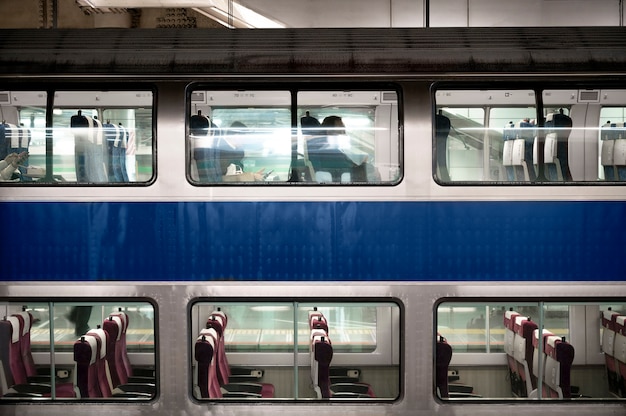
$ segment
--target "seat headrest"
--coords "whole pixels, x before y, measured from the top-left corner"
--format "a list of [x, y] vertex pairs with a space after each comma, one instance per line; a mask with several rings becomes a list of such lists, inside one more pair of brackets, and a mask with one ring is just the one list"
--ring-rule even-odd
[[20, 339], [21, 331], [19, 319], [15, 316], [10, 316], [6, 318], [8, 319], [7, 320], [11, 325], [12, 333], [11, 331], [12, 336], [11, 343], [15, 343], [19, 341]]

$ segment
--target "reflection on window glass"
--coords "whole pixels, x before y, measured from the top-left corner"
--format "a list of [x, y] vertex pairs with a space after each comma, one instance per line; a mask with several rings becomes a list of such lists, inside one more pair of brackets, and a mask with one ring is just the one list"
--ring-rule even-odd
[[46, 124], [46, 105], [47, 93], [40, 91], [1, 91], [0, 96], [0, 113], [1, 117], [0, 124], [0, 180], [4, 182], [30, 182], [35, 181], [44, 176], [45, 160]]
[[[8, 386], [1, 392], [3, 399], [22, 398], [26, 395], [33, 400], [71, 399], [90, 400], [149, 400], [156, 395], [154, 307], [146, 302], [114, 302], [98, 303], [34, 302], [25, 305], [0, 301], [0, 309], [6, 318], [0, 322], [1, 362], [8, 362], [9, 350], [20, 351], [20, 360], [11, 359], [9, 366], [3, 366], [4, 371], [0, 373], [0, 385]], [[100, 379], [99, 371], [108, 376]], [[19, 338], [11, 335], [16, 333], [22, 334]]]
[[435, 388], [440, 398], [453, 400], [482, 398], [495, 399], [558, 400], [612, 399], [625, 397], [620, 384], [623, 376], [617, 369], [622, 358], [626, 361], [626, 355], [618, 353], [619, 348], [626, 348], [626, 316], [621, 316], [624, 306], [615, 303], [543, 302], [521, 303], [487, 303], [443, 302], [437, 307]]
[[[56, 91], [54, 99], [54, 108], [47, 110], [47, 96], [46, 92], [21, 91], [8, 91], [6, 105], [2, 104], [3, 123], [0, 127], [0, 159], [7, 161], [9, 168], [2, 168], [2, 180], [25, 183], [36, 182], [60, 182], [99, 184], [132, 183], [149, 181], [153, 175], [153, 138], [152, 93], [145, 91]], [[53, 124], [47, 130], [46, 121], [47, 111], [52, 111]]]
[[491, 182], [506, 183], [543, 182], [547, 183], [617, 181], [626, 180], [626, 136], [624, 132], [626, 90], [606, 89], [563, 90], [547, 89], [541, 92], [543, 109], [539, 115], [534, 90], [504, 90], [439, 90], [435, 97], [437, 109], [435, 135], [437, 177], [443, 182]]
[[397, 95], [395, 91], [300, 91], [296, 96], [298, 107], [292, 108], [292, 93], [288, 91], [223, 91], [197, 90], [191, 93], [191, 114], [189, 120], [190, 178], [197, 183], [274, 183], [297, 182], [335, 184], [396, 182], [400, 176]]
[[192, 307], [192, 330], [194, 398], [203, 399], [251, 398], [256, 399], [288, 398], [304, 400], [321, 399], [354, 399], [365, 400], [373, 398], [391, 400], [399, 397], [399, 306], [388, 302], [358, 303], [327, 303], [265, 302], [257, 303], [227, 302], [223, 303], [199, 302]]

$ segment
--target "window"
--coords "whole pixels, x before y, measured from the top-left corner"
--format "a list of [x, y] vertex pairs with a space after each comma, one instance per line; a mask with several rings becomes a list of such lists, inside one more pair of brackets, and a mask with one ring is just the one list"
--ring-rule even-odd
[[479, 302], [445, 301], [438, 305], [436, 319], [436, 375], [435, 389], [440, 398], [447, 400], [469, 399], [530, 400], [589, 399], [600, 400], [623, 399], [620, 384], [621, 376], [615, 369], [615, 362], [626, 358], [618, 353], [619, 348], [626, 348], [626, 335], [619, 335], [625, 326], [624, 305], [610, 301], [571, 302], [553, 300], [525, 302]]
[[189, 177], [194, 184], [281, 184], [298, 182], [312, 184], [394, 184], [400, 179], [398, 105], [397, 92], [385, 89], [377, 90], [338, 91], [330, 90], [315, 91], [261, 90], [212, 90], [199, 87], [191, 92], [191, 112], [189, 120]]
[[543, 89], [539, 101], [534, 89], [468, 90], [441, 89], [435, 93], [437, 113], [435, 117], [436, 176], [442, 183], [483, 182], [503, 184], [589, 182], [598, 183], [624, 181], [626, 173], [622, 174], [626, 161], [623, 157], [624, 120], [623, 109], [626, 102], [626, 90], [610, 89]]
[[[153, 179], [153, 149], [154, 145], [153, 96], [152, 91], [55, 91], [52, 108], [48, 108], [48, 93], [41, 91], [6, 91], [7, 101], [0, 103], [0, 109], [3, 120], [0, 130], [0, 159], [8, 158], [15, 163], [2, 171], [2, 181], [7, 182], [25, 184], [38, 183], [99, 184], [145, 183]], [[47, 125], [50, 113], [51, 125]]]
[[[0, 323], [0, 340], [4, 356], [0, 357], [0, 362], [9, 363], [0, 374], [0, 382], [8, 388], [2, 391], [2, 398], [8, 400], [16, 399], [24, 400], [23, 394], [28, 393], [28, 400], [150, 400], [156, 396], [156, 376], [154, 306], [147, 301], [113, 301], [85, 302], [38, 302], [21, 303], [0, 301], [0, 310], [5, 318]], [[98, 382], [98, 371], [109, 373], [106, 386]], [[133, 376], [141, 376], [141, 381], [132, 380]], [[11, 335], [22, 334], [19, 338]], [[19, 356], [12, 351], [20, 351]]]
[[[400, 395], [399, 352], [399, 306], [392, 302], [326, 302], [320, 303], [285, 301], [267, 302], [232, 302], [200, 301], [191, 307], [193, 395], [197, 399], [216, 400], [243, 399], [286, 399], [309, 400], [323, 399], [394, 400]], [[245, 390], [240, 381], [247, 381], [262, 387]], [[215, 373], [207, 367], [215, 363]]]

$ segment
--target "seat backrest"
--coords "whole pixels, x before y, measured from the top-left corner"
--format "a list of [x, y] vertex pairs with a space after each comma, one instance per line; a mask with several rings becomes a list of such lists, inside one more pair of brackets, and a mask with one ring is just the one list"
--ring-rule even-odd
[[616, 370], [619, 375], [619, 378], [626, 380], [626, 316], [622, 315], [618, 315], [615, 319], [615, 329], [614, 350], [614, 354], [616, 361]]
[[108, 340], [109, 334], [101, 328], [94, 329], [90, 329], [86, 335], [93, 337], [96, 341], [96, 363], [98, 383], [101, 395], [101, 397], [112, 397], [115, 386], [112, 377], [113, 372], [112, 369], [114, 367], [113, 363], [109, 361], [108, 347], [110, 344]]
[[508, 357], [514, 357], [514, 349], [515, 327], [515, 318], [521, 315], [513, 310], [509, 310], [505, 311], [503, 323], [505, 328], [504, 337], [504, 350]]
[[314, 386], [317, 386], [316, 390], [321, 397], [322, 398], [331, 398], [330, 381], [330, 365], [333, 355], [333, 350], [331, 342], [328, 336], [318, 335], [314, 335], [311, 340], [312, 344], [312, 370]]
[[452, 356], [452, 348], [450, 344], [448, 344], [446, 339], [438, 334], [436, 348], [436, 384], [438, 391], [439, 397], [444, 398], [449, 397], [448, 382], [448, 369]]
[[18, 320], [20, 328], [20, 345], [23, 365], [27, 376], [30, 377], [37, 375], [36, 367], [33, 358], [31, 348], [31, 331], [33, 319], [32, 315], [28, 311], [23, 311], [16, 314], [13, 314]]
[[437, 168], [439, 169], [439, 177], [444, 181], [450, 181], [449, 168], [448, 170], [447, 161], [448, 137], [452, 126], [449, 118], [438, 112], [435, 116], [435, 132]]
[[[532, 365], [534, 377], [539, 378], [540, 372], [545, 375], [545, 341], [547, 337], [555, 335], [552, 332], [545, 329], [542, 330], [541, 338], [539, 334], [539, 329], [535, 329], [533, 332], [533, 365]], [[541, 357], [539, 353], [541, 349]]]
[[[546, 147], [544, 155], [544, 159], [545, 163], [556, 163], [557, 175], [560, 170], [561, 177], [556, 178], [552, 175], [547, 179], [563, 181], [561, 180], [572, 181], [571, 173], [569, 169], [569, 157], [568, 142], [573, 123], [571, 118], [563, 113], [562, 108], [559, 112], [548, 114], [544, 125], [547, 130], [546, 139]], [[548, 156], [548, 135], [555, 141], [555, 148], [550, 159]], [[550, 175], [551, 169], [547, 169], [547, 173]]]
[[21, 332], [18, 318], [14, 316], [10, 316], [6, 318], [10, 329], [9, 350], [9, 365], [14, 384], [27, 384], [27, 374], [23, 362], [21, 347]]
[[77, 114], [72, 116], [70, 120], [70, 126], [73, 131], [75, 142], [75, 164], [77, 181], [82, 182], [95, 182], [100, 183], [108, 181], [108, 175], [106, 169], [104, 133], [103, 135], [102, 123], [96, 119], [85, 115], [79, 110]]
[[214, 328], [210, 328], [201, 330], [194, 346], [194, 358], [196, 362], [196, 377], [198, 389], [202, 398], [221, 398], [222, 394], [217, 374], [216, 351], [217, 353], [217, 334]]
[[133, 376], [133, 372], [129, 357], [128, 358], [127, 341], [127, 332], [130, 325], [130, 319], [129, 315], [121, 310], [111, 313], [110, 316], [119, 317], [121, 325], [121, 329], [119, 337], [117, 344], [116, 353], [116, 361], [121, 362], [123, 366], [123, 368], [126, 378]]
[[564, 337], [554, 336], [547, 336], [545, 345], [546, 359], [543, 383], [544, 391], [548, 397], [559, 398], [571, 398], [571, 385], [570, 383], [571, 369], [574, 357], [574, 349], [572, 345], [566, 342]]
[[626, 138], [619, 138], [614, 141], [613, 159], [614, 167], [614, 180], [622, 181], [626, 181]]
[[99, 350], [98, 347], [98, 340], [93, 335], [84, 335], [74, 343], [74, 360], [76, 364], [75, 372], [76, 384], [80, 398], [87, 398], [102, 397], [99, 384], [97, 363]]
[[619, 366], [615, 354], [616, 349], [615, 349], [617, 334], [617, 318], [621, 315], [609, 309], [602, 311], [601, 316], [602, 335], [601, 346], [605, 360], [605, 364], [609, 389], [610, 392], [617, 395], [619, 394], [619, 381], [621, 377], [619, 375]]
[[[615, 172], [614, 149], [616, 141], [619, 136], [618, 131], [616, 128], [618, 123], [611, 123], [610, 121], [601, 127], [601, 140], [600, 159], [600, 163], [603, 167], [604, 173], [604, 179], [608, 181], [615, 180], [617, 179]], [[620, 123], [622, 128], [624, 123]]]
[[107, 333], [106, 357], [109, 364], [109, 369], [111, 373], [111, 379], [114, 388], [122, 384], [126, 384], [128, 380], [122, 356], [120, 353], [121, 345], [121, 340], [123, 325], [122, 319], [118, 316], [109, 315], [104, 321], [102, 328]]
[[221, 385], [228, 384], [231, 373], [226, 353], [225, 338], [225, 328], [223, 315], [215, 314], [211, 314], [208, 319], [206, 325], [206, 329], [211, 329], [215, 331], [213, 335], [216, 341], [215, 352], [216, 368], [218, 380]]
[[13, 377], [11, 361], [12, 356], [11, 352], [13, 332], [13, 328], [11, 322], [5, 319], [0, 321], [0, 364], [2, 365], [0, 375], [0, 393], [3, 395], [7, 394], [9, 388], [15, 384], [16, 384]]
[[533, 366], [533, 332], [538, 328], [537, 324], [530, 320], [530, 318], [522, 316], [517, 316], [514, 321], [515, 336], [514, 343], [514, 358], [517, 364], [517, 372], [522, 380], [518, 388], [518, 394], [523, 397], [529, 397], [536, 386], [536, 379], [531, 373]]
[[314, 308], [314, 310], [308, 312], [308, 316], [310, 331], [309, 345], [311, 369], [311, 381], [318, 398], [330, 398], [332, 393], [330, 387], [331, 383], [330, 378], [330, 365], [333, 355], [333, 349], [331, 341], [328, 335], [328, 323], [323, 313]]

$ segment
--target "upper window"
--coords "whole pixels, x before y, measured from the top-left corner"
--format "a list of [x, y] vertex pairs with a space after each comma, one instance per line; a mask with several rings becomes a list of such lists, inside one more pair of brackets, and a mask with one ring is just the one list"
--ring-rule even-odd
[[49, 100], [45, 91], [0, 91], [0, 113], [2, 120], [0, 127], [0, 177], [3, 182], [18, 182], [22, 184], [44, 183], [99, 184], [146, 183], [153, 178], [154, 131], [153, 114], [153, 95], [151, 91], [55, 91], [53, 99]]
[[577, 90], [547, 89], [541, 91], [540, 98], [533, 89], [471, 90], [436, 90], [435, 143], [436, 152], [435, 175], [441, 183], [486, 182], [503, 184], [592, 182], [596, 183], [626, 181], [626, 136], [624, 132], [626, 90], [606, 89], [581, 89]]
[[189, 119], [189, 177], [194, 184], [281, 184], [298, 182], [312, 184], [392, 184], [400, 179], [398, 102], [396, 91], [386, 90], [349, 91], [231, 90], [215, 90], [200, 88], [191, 91], [191, 113]]

